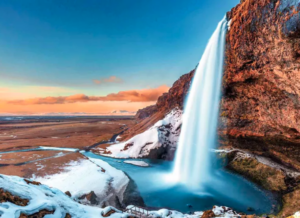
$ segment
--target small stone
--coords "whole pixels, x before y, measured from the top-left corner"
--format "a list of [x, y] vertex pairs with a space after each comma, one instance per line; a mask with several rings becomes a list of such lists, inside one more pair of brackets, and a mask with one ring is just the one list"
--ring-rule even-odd
[[70, 197], [72, 197], [71, 193], [68, 191], [66, 191], [65, 194]]

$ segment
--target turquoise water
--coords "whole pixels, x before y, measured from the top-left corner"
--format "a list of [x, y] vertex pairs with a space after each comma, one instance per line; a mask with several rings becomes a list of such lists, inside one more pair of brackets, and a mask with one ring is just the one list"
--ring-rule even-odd
[[[124, 163], [122, 159], [116, 159], [97, 155], [90, 152], [85, 153], [85, 155], [92, 158], [97, 158], [107, 162], [114, 167], [123, 171], [134, 180], [147, 206], [152, 207], [167, 208], [177, 210], [185, 213], [210, 209], [215, 205], [231, 207], [237, 211], [253, 214], [273, 213], [273, 205], [278, 205], [271, 193], [264, 192], [250, 182], [239, 176], [228, 172], [220, 168], [214, 178], [217, 179], [201, 189], [189, 189], [185, 186], [175, 185], [168, 180], [168, 176], [171, 171], [173, 166], [173, 162], [160, 160], [142, 160], [150, 164], [150, 167], [141, 167]], [[246, 211], [250, 207], [256, 210], [254, 211]], [[188, 204], [192, 205], [192, 208], [187, 207]]]

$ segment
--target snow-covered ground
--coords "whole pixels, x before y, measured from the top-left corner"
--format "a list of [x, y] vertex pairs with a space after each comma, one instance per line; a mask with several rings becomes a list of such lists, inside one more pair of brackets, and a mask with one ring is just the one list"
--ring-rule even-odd
[[143, 161], [128, 160], [124, 161], [124, 163], [126, 163], [138, 166], [144, 167], [148, 167], [149, 165], [149, 164]]
[[98, 207], [95, 207], [83, 205], [76, 202], [72, 199], [59, 190], [54, 188], [51, 188], [45, 185], [35, 185], [26, 183], [23, 178], [18, 177], [14, 176], [10, 176], [0, 175], [0, 187], [14, 195], [30, 201], [26, 206], [19, 206], [15, 204], [9, 202], [5, 202], [0, 204], [0, 214], [1, 218], [19, 218], [21, 213], [30, 214], [36, 213], [41, 210], [46, 209], [50, 211], [54, 211], [55, 212], [44, 217], [51, 218], [61, 218], [65, 217], [68, 212], [72, 218], [99, 218], [104, 217], [100, 214], [105, 214], [107, 211], [112, 209], [117, 212], [109, 216], [112, 218], [120, 218], [124, 215], [127, 216], [116, 209], [109, 207], [102, 209]]
[[99, 150], [101, 154], [107, 156], [118, 158], [136, 158], [147, 157], [152, 149], [157, 149], [162, 146], [164, 147], [168, 146], [169, 148], [175, 150], [179, 136], [180, 132], [181, 123], [182, 111], [178, 109], [174, 109], [163, 119], [159, 121], [153, 126], [141, 134], [137, 135], [125, 142], [120, 143], [112, 145], [104, 151]]
[[53, 175], [49, 175], [44, 177], [33, 177], [32, 180], [38, 181], [51, 187], [57, 188], [64, 192], [69, 191], [74, 199], [77, 199], [86, 194], [88, 194], [92, 191], [96, 194], [99, 205], [108, 204], [115, 206], [116, 195], [121, 202], [123, 201], [124, 193], [130, 180], [123, 172], [114, 168], [107, 163], [99, 159], [89, 158], [91, 159], [81, 159], [78, 161], [72, 161], [67, 164], [62, 172]]
[[[199, 212], [195, 212], [192, 214], [184, 214], [180, 212], [174, 210], [164, 209], [159, 209], [161, 210], [153, 211], [149, 211], [150, 216], [154, 218], [200, 218], [203, 216], [204, 212], [200, 211]], [[212, 210], [212, 212], [216, 215], [211, 217], [220, 217], [218, 218], [225, 217], [235, 217], [237, 218], [242, 216], [237, 213], [230, 208], [226, 207], [214, 206]], [[133, 205], [128, 205], [127, 208], [129, 213], [136, 210], [139, 211], [143, 211], [144, 209], [137, 207], [136, 207]]]

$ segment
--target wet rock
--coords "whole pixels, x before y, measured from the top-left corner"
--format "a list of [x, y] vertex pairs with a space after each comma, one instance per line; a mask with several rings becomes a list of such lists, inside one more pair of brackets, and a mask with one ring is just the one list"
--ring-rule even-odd
[[288, 189], [285, 183], [285, 178], [286, 176], [281, 170], [272, 168], [257, 161], [255, 157], [239, 152], [233, 152], [227, 155], [229, 160], [227, 167], [228, 168], [242, 175], [255, 183], [260, 185], [264, 188], [271, 191], [282, 192]]

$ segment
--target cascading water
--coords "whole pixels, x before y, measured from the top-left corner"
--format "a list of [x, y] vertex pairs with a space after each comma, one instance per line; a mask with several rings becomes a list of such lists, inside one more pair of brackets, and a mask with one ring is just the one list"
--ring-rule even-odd
[[224, 58], [225, 36], [227, 31], [228, 23], [225, 16], [224, 19], [219, 23], [217, 28], [210, 39], [196, 70], [194, 78], [192, 83], [184, 112], [182, 129], [175, 159], [175, 165], [173, 171], [173, 175], [179, 183], [183, 183], [192, 188], [197, 188], [202, 184], [206, 183], [211, 177], [213, 171], [212, 164], [212, 155], [210, 151], [216, 146], [216, 134], [221, 90], [221, 86], [223, 71]]

